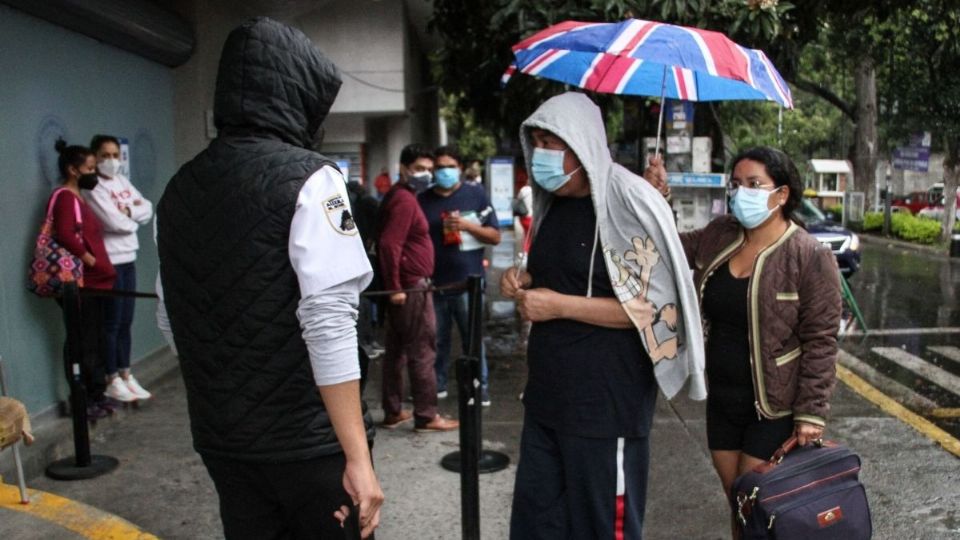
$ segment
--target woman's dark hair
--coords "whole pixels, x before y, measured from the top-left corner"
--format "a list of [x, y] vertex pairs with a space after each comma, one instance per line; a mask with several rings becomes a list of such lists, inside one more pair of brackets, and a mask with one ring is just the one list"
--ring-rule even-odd
[[96, 154], [104, 144], [110, 142], [115, 144], [119, 149], [120, 145], [119, 141], [116, 137], [109, 135], [98, 134], [93, 136], [90, 143], [90, 150]]
[[730, 171], [732, 172], [740, 161], [748, 160], [763, 164], [767, 173], [773, 180], [777, 187], [787, 186], [789, 190], [789, 196], [782, 208], [783, 215], [788, 220], [792, 219], [793, 211], [800, 205], [803, 195], [803, 183], [797, 168], [791, 159], [782, 151], [769, 147], [753, 147], [738, 154], [732, 159]]
[[400, 163], [405, 166], [409, 166], [417, 160], [421, 158], [427, 158], [431, 160], [435, 159], [434, 153], [426, 146], [418, 143], [414, 143], [408, 145], [402, 149], [400, 157]]
[[86, 161], [88, 157], [94, 154], [89, 148], [78, 145], [69, 145], [61, 138], [55, 142], [55, 148], [59, 155], [58, 160], [58, 168], [62, 178], [66, 179], [68, 175], [68, 167], [72, 166], [78, 169]]
[[434, 152], [435, 158], [438, 158], [442, 156], [447, 156], [455, 160], [458, 166], [462, 166], [463, 163], [459, 149], [456, 145], [445, 145], [437, 148]]

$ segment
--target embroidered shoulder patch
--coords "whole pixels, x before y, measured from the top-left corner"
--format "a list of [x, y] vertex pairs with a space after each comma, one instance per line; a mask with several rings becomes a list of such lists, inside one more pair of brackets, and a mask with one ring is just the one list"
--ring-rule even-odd
[[344, 197], [340, 194], [336, 194], [323, 202], [325, 213], [328, 220], [331, 226], [337, 233], [350, 236], [355, 235], [358, 233], [355, 221], [349, 209]]

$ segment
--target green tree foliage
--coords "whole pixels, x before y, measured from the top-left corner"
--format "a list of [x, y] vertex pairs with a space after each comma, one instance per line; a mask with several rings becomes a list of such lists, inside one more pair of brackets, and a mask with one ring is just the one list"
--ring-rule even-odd
[[[803, 172], [810, 158], [844, 158], [848, 155], [853, 135], [853, 123], [840, 109], [811, 93], [792, 87], [795, 109], [783, 111], [782, 135], [778, 133], [778, 109], [768, 103], [756, 102], [722, 102], [715, 104], [726, 139], [726, 149], [728, 157], [743, 149], [759, 145], [780, 147], [789, 155]], [[841, 54], [830, 48], [830, 32], [824, 32], [816, 41], [807, 45], [798, 60], [799, 70], [817, 84], [836, 89], [838, 94], [846, 99], [852, 98], [852, 78]]]
[[488, 157], [495, 155], [497, 148], [496, 139], [492, 132], [477, 124], [473, 110], [460, 106], [461, 96], [444, 94], [440, 113], [447, 125], [448, 130], [453, 136], [463, 158], [471, 160], [475, 159], [483, 161]]
[[955, 221], [955, 198], [951, 195], [957, 188], [960, 171], [960, 68], [960, 3], [956, 0], [922, 0], [909, 3], [895, 13], [887, 27], [877, 30], [887, 47], [887, 62], [879, 67], [882, 81], [881, 95], [886, 95], [888, 101], [889, 131], [894, 139], [902, 141], [909, 133], [922, 130], [930, 130], [942, 145], [944, 152], [946, 207], [943, 223], [943, 238], [947, 239]]

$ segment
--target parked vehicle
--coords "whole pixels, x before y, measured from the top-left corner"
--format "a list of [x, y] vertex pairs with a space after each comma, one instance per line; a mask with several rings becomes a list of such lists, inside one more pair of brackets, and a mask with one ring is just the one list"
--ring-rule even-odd
[[[929, 191], [935, 202], [918, 211], [917, 215], [939, 220], [943, 217], [946, 199], [943, 193], [944, 189], [943, 183], [936, 183]], [[955, 209], [957, 218], [960, 219], [960, 187], [957, 190], [957, 202]]]
[[804, 223], [808, 232], [824, 245], [830, 248], [835, 255], [842, 274], [849, 278], [858, 271], [861, 260], [859, 236], [829, 218], [808, 199], [804, 198], [794, 214]]
[[[936, 183], [925, 191], [915, 191], [903, 197], [895, 197], [892, 203], [895, 206], [902, 206], [907, 208], [915, 215], [928, 208], [941, 208], [941, 216], [944, 203], [944, 183]], [[958, 201], [960, 201], [960, 189], [958, 189]]]

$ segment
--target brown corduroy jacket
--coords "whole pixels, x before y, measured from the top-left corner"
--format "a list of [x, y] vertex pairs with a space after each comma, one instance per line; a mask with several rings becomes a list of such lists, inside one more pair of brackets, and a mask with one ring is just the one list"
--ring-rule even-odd
[[[829, 400], [836, 382], [837, 336], [842, 309], [838, 267], [833, 253], [794, 222], [781, 238], [758, 255], [748, 285], [748, 316], [751, 372], [757, 413], [767, 418], [777, 418], [794, 414], [794, 420], [823, 426], [830, 407]], [[707, 281], [714, 271], [741, 248], [745, 238], [743, 228], [731, 215], [716, 219], [702, 229], [680, 235], [702, 306], [702, 295]], [[704, 317], [705, 336], [709, 340], [709, 321]]]

